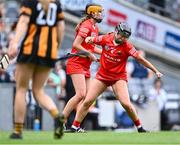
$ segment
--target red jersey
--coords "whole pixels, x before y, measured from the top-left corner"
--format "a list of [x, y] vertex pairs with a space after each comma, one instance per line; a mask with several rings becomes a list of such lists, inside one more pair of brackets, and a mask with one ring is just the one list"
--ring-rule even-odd
[[100, 36], [94, 38], [94, 43], [102, 46], [103, 51], [102, 52], [100, 60], [100, 67], [97, 73], [96, 77], [97, 79], [110, 81], [122, 79], [127, 81], [127, 77], [126, 66], [127, 60], [129, 56], [133, 56], [135, 59], [138, 55], [138, 51], [134, 48], [132, 44], [127, 41], [126, 41], [121, 44], [117, 45], [114, 41], [114, 33], [108, 33], [110, 34]]
[[[77, 36], [81, 36], [84, 40], [81, 45], [86, 49], [91, 52], [94, 52], [94, 49], [95, 45], [93, 44], [87, 44], [85, 41], [85, 38], [89, 36], [97, 37], [98, 35], [98, 27], [95, 25], [93, 23], [89, 18], [88, 20], [84, 21], [80, 26], [77, 31], [76, 36], [77, 38]], [[91, 60], [87, 58], [77, 57], [73, 57], [68, 60], [67, 65], [71, 65], [78, 64], [82, 65], [86, 70], [89, 69], [92, 61]], [[70, 52], [75, 53], [79, 51], [75, 48], [72, 48], [72, 51]]]

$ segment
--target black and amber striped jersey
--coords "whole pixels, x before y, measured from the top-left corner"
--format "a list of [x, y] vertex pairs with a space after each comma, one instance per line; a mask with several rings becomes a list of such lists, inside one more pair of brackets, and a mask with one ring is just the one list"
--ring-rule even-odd
[[[29, 23], [27, 32], [21, 44], [20, 51], [19, 58], [18, 60], [21, 61], [27, 61], [31, 62], [31, 60], [27, 60], [24, 58], [30, 57], [28, 58], [35, 59], [32, 57], [38, 57], [50, 59], [56, 59], [57, 57], [58, 49], [57, 22], [63, 20], [64, 20], [64, 15], [62, 11], [61, 5], [59, 1], [59, 0], [52, 1], [49, 3], [47, 11], [44, 10], [42, 4], [37, 0], [23, 0], [20, 12], [20, 16], [23, 15], [30, 17], [30, 21]], [[22, 56], [20, 56], [20, 55], [24, 55]]]

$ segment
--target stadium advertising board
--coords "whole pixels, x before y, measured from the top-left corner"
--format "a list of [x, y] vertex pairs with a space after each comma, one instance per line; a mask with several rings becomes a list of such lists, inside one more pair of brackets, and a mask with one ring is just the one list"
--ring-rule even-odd
[[173, 49], [180, 52], [180, 35], [174, 34], [176, 33], [166, 32], [165, 39], [164, 43], [165, 42], [164, 46], [165, 44], [165, 47]]
[[115, 26], [120, 22], [122, 21], [126, 21], [127, 17], [127, 15], [123, 13], [122, 13], [119, 11], [113, 9], [109, 9], [107, 13], [107, 24], [111, 26]]
[[136, 31], [135, 36], [139, 37], [148, 41], [154, 42], [155, 41], [156, 31], [156, 26], [155, 26], [152, 24], [150, 24], [140, 20], [138, 20], [137, 23], [136, 27]]

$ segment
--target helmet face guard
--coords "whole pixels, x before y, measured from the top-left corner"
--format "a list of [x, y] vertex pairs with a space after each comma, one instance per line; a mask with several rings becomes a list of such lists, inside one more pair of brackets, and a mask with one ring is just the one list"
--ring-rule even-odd
[[103, 19], [103, 9], [101, 5], [93, 3], [89, 4], [86, 6], [86, 8], [85, 13], [95, 20], [96, 20], [97, 23], [100, 23]]
[[121, 23], [115, 27], [115, 31], [116, 33], [122, 35], [120, 36], [124, 37], [128, 39], [131, 35], [131, 29], [129, 25], [125, 22], [123, 22]]

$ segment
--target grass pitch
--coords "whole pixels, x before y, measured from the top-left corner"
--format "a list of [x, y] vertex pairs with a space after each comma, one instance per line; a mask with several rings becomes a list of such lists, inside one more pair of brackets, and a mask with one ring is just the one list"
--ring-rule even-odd
[[62, 139], [58, 140], [53, 139], [53, 132], [40, 132], [24, 131], [23, 138], [23, 140], [13, 140], [9, 139], [9, 136], [10, 132], [0, 132], [0, 144], [51, 144], [63, 144], [76, 145], [95, 144], [108, 145], [106, 144], [112, 145], [112, 144], [133, 145], [180, 145], [180, 132], [164, 132], [146, 133], [138, 134], [140, 133], [131, 132], [127, 133], [121, 132], [101, 131], [97, 132], [79, 133], [65, 133], [65, 134]]

